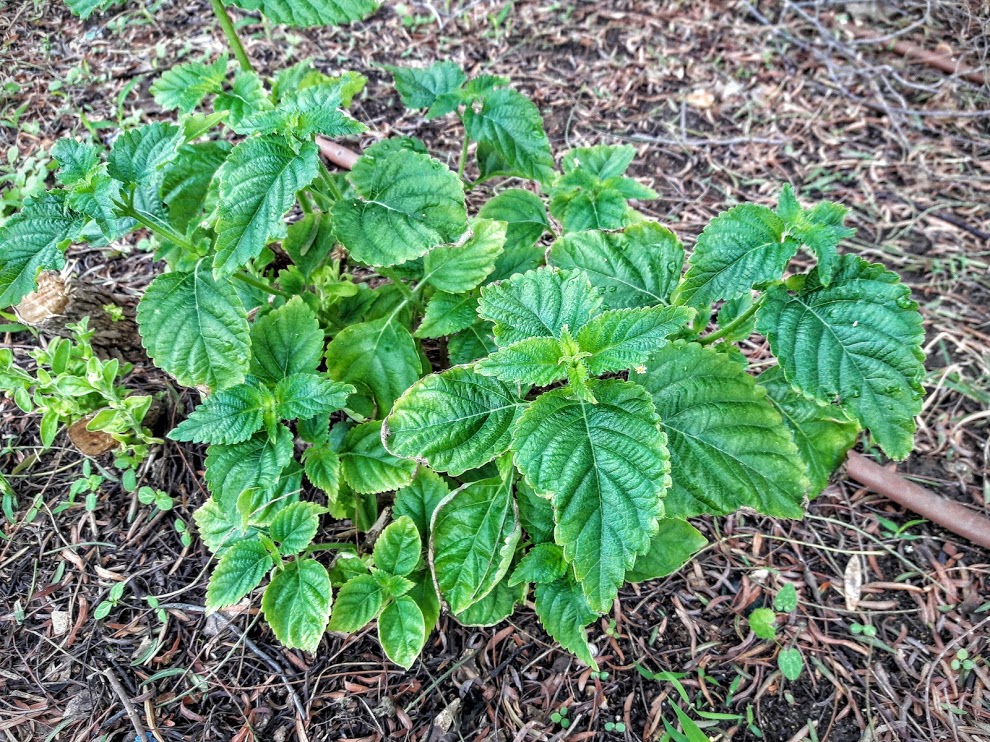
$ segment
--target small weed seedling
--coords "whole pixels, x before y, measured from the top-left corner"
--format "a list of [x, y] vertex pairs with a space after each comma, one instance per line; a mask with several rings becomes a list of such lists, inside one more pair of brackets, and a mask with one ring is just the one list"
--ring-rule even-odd
[[[610, 612], [621, 586], [674, 573], [707, 542], [688, 519], [746, 508], [778, 518], [800, 518], [862, 432], [895, 460], [910, 454], [923, 391], [922, 324], [908, 287], [883, 266], [837, 249], [853, 232], [843, 225], [846, 208], [828, 201], [804, 207], [786, 185], [775, 204], [742, 203], [712, 219], [688, 257], [677, 235], [635, 208], [658, 194], [626, 173], [636, 153], [631, 146], [578, 147], [554, 156], [537, 106], [498, 75], [470, 76], [449, 60], [421, 69], [389, 68], [402, 103], [430, 118], [455, 117], [465, 135], [453, 169], [417, 139], [399, 136], [369, 145], [348, 175], [327, 171], [317, 139], [353, 136], [367, 129], [346, 111], [366, 80], [353, 72], [329, 76], [302, 62], [265, 79], [253, 70], [222, 0], [210, 0], [235, 57], [175, 65], [152, 86], [157, 103], [176, 119], [126, 129], [109, 148], [65, 138], [53, 146], [57, 186], [32, 198], [0, 228], [0, 306], [16, 305], [34, 287], [39, 270], [61, 270], [67, 245], [89, 239], [106, 242], [142, 229], [165, 267], [143, 295], [137, 319], [148, 356], [180, 384], [203, 392], [202, 404], [170, 434], [174, 440], [208, 445], [205, 478], [211, 497], [195, 514], [200, 539], [218, 557], [205, 601], [212, 612], [237, 603], [263, 583], [262, 614], [283, 645], [315, 652], [326, 630], [355, 632], [374, 620], [386, 656], [406, 668], [418, 657], [443, 610], [466, 626], [494, 626], [530, 599], [550, 636], [598, 671], [585, 629]], [[8, 356], [0, 356], [15, 399], [25, 410], [45, 405], [41, 432], [47, 444], [92, 392], [114, 411], [93, 418], [141, 447], [143, 403], [116, 390], [117, 367], [47, 372], [44, 380], [18, 376]], [[276, 22], [304, 26], [346, 22], [374, 11], [374, 1], [231, 0]], [[325, 566], [326, 552], [345, 553], [355, 547], [314, 542], [324, 516], [349, 520], [362, 531], [377, 521], [382, 498], [391, 501], [392, 518], [372, 549]], [[777, 364], [755, 375], [738, 345], [755, 332], [764, 335]], [[773, 638], [773, 610], [750, 618], [758, 635]], [[478, 211], [469, 210], [465, 192], [474, 188], [487, 199]], [[802, 249], [816, 260], [810, 271], [791, 261]], [[797, 657], [780, 667], [792, 677]]]

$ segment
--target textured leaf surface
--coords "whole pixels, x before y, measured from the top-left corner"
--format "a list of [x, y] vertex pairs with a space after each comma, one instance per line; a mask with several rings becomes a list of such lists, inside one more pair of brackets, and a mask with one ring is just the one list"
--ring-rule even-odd
[[362, 423], [349, 431], [346, 437], [341, 455], [343, 475], [348, 484], [358, 493], [373, 494], [398, 489], [407, 485], [413, 480], [417, 465], [415, 461], [397, 458], [384, 449], [381, 438], [382, 420]]
[[340, 486], [340, 461], [338, 453], [327, 446], [314, 446], [307, 450], [304, 456], [304, 470], [307, 477], [312, 484], [327, 494], [328, 498], [332, 504], [336, 500]]
[[426, 640], [426, 627], [423, 613], [415, 601], [410, 596], [401, 596], [383, 610], [378, 621], [379, 641], [389, 659], [402, 667], [409, 669], [422, 650]]
[[684, 308], [662, 307], [610, 310], [590, 320], [579, 332], [577, 340], [581, 350], [591, 354], [586, 363], [591, 374], [598, 375], [630, 369], [642, 365], [652, 353], [667, 344], [666, 338], [689, 322], [694, 313]]
[[284, 556], [290, 556], [299, 553], [311, 543], [319, 527], [319, 515], [324, 509], [312, 502], [295, 502], [280, 510], [271, 523], [269, 532], [271, 537], [279, 546], [279, 552]]
[[482, 283], [489, 274], [494, 270], [497, 258], [502, 252], [505, 240], [506, 228], [505, 224], [485, 219], [475, 219], [471, 224], [473, 235], [462, 245], [447, 245], [436, 248], [427, 254], [424, 260], [424, 279], [442, 291], [455, 294], [470, 291]]
[[319, 365], [323, 351], [323, 333], [316, 316], [300, 297], [293, 297], [283, 306], [274, 310], [255, 321], [251, 328], [251, 346], [252, 352], [250, 372], [263, 381], [274, 384], [289, 376], [300, 373], [314, 372]]
[[157, 122], [126, 131], [115, 141], [108, 158], [108, 172], [114, 178], [124, 183], [161, 183], [164, 168], [177, 154], [183, 139], [182, 130], [171, 124]]
[[565, 173], [570, 173], [580, 170], [603, 180], [623, 175], [628, 168], [635, 156], [636, 149], [630, 145], [598, 145], [590, 147], [580, 147], [571, 149], [562, 156], [561, 163]]
[[908, 289], [893, 272], [853, 256], [844, 256], [830, 286], [823, 288], [814, 270], [802, 290], [792, 295], [782, 287], [772, 287], [758, 315], [758, 329], [766, 335], [787, 379], [802, 391], [825, 403], [839, 398], [840, 406], [849, 411], [891, 458], [904, 459], [913, 448], [916, 415], [921, 412], [924, 366], [922, 319]]
[[633, 583], [667, 576], [675, 572], [687, 563], [691, 557], [708, 543], [703, 534], [686, 521], [674, 518], [665, 518], [660, 520], [657, 533], [652, 536], [649, 551], [637, 557], [634, 567], [626, 573], [626, 580]]
[[479, 315], [494, 323], [494, 332], [497, 343], [502, 347], [532, 337], [559, 337], [564, 326], [575, 332], [600, 310], [601, 293], [592, 287], [582, 273], [543, 268], [483, 288], [479, 305]]
[[393, 506], [393, 514], [396, 518], [407, 516], [414, 522], [424, 543], [429, 537], [431, 520], [436, 507], [449, 493], [448, 486], [440, 476], [427, 467], [420, 467], [412, 483], [400, 489], [396, 494]]
[[476, 367], [479, 373], [494, 376], [506, 382], [521, 382], [538, 386], [546, 386], [567, 377], [567, 366], [561, 363], [562, 355], [560, 344], [554, 337], [533, 337], [513, 343], [479, 361]]
[[262, 602], [264, 616], [280, 643], [287, 648], [296, 648], [311, 652], [316, 650], [328, 623], [331, 606], [331, 587], [329, 575], [323, 565], [313, 559], [300, 559], [289, 563], [276, 573], [265, 591]]
[[513, 499], [511, 478], [496, 477], [468, 484], [452, 493], [439, 504], [433, 516], [431, 550], [433, 571], [442, 595], [454, 613], [459, 613], [488, 594], [506, 574], [521, 534]]
[[533, 193], [520, 189], [508, 189], [489, 200], [480, 210], [479, 215], [484, 218], [503, 222], [507, 224], [505, 244], [506, 249], [525, 247], [532, 247], [550, 227], [545, 205], [541, 199]]
[[97, 168], [101, 161], [101, 148], [95, 144], [88, 142], [83, 142], [70, 138], [62, 138], [55, 142], [51, 151], [51, 156], [60, 165], [56, 176], [59, 183], [67, 187], [85, 179]]
[[335, 202], [332, 211], [338, 238], [355, 260], [375, 266], [395, 265], [421, 256], [441, 244], [456, 242], [467, 229], [463, 187], [459, 178], [443, 164], [426, 155], [403, 148], [366, 153], [356, 163], [349, 177], [360, 198], [348, 198]]
[[806, 210], [800, 207], [790, 185], [785, 185], [778, 206], [777, 213], [784, 221], [788, 230], [794, 238], [812, 250], [818, 261], [818, 277], [823, 286], [829, 285], [840, 263], [840, 255], [836, 247], [841, 241], [854, 235], [856, 230], [843, 226], [848, 209], [844, 206], [833, 202], [820, 202], [810, 209]]
[[207, 591], [206, 602], [207, 611], [212, 611], [235, 604], [261, 583], [260, 582], [275, 563], [265, 547], [257, 538], [234, 543], [221, 557], [210, 578]]
[[591, 653], [585, 628], [597, 618], [597, 614], [591, 610], [580, 585], [568, 575], [552, 583], [538, 585], [535, 592], [535, 609], [541, 623], [549, 635], [564, 648], [572, 653], [590, 667], [597, 669], [598, 665]]
[[677, 302], [697, 307], [703, 307], [718, 300], [728, 300], [740, 296], [759, 283], [780, 278], [787, 264], [797, 251], [798, 242], [785, 238], [785, 225], [778, 215], [768, 208], [753, 204], [741, 204], [715, 217], [700, 235], [690, 260], [690, 266], [677, 293]]
[[330, 631], [353, 633], [363, 628], [378, 615], [382, 608], [385, 595], [380, 583], [371, 575], [359, 575], [348, 580], [337, 593], [328, 627]]
[[267, 490], [273, 488], [292, 455], [292, 434], [285, 426], [279, 426], [277, 435], [273, 440], [265, 433], [258, 433], [246, 442], [230, 445], [214, 445], [209, 448], [206, 460], [206, 480], [210, 490], [222, 507], [233, 509], [241, 493], [252, 488]]
[[542, 394], [522, 415], [513, 435], [516, 465], [536, 491], [550, 493], [556, 520], [555, 541], [564, 548], [565, 557], [571, 564], [592, 609], [607, 612], [637, 555], [646, 551], [663, 511], [661, 499], [669, 481], [669, 459], [654, 407], [645, 391], [634, 384], [618, 380], [592, 380], [588, 386], [599, 403], [595, 405], [570, 397], [566, 388]]
[[484, 464], [509, 448], [510, 431], [523, 403], [508, 386], [496, 379], [479, 375], [472, 368], [456, 367], [442, 373], [429, 376], [412, 386], [396, 403], [386, 422], [386, 444], [396, 455], [425, 461], [432, 468], [455, 476]]
[[162, 199], [168, 208], [169, 222], [184, 233], [191, 226], [197, 226], [208, 200], [215, 197], [213, 185], [215, 175], [233, 148], [225, 141], [211, 141], [185, 145], [180, 148], [176, 157], [169, 165], [165, 173], [162, 188]]
[[762, 373], [757, 379], [759, 385], [767, 389], [768, 398], [781, 415], [791, 433], [806, 467], [806, 473], [811, 483], [810, 496], [818, 495], [827, 485], [832, 473], [841, 465], [848, 451], [855, 443], [860, 429], [838, 406], [822, 404], [801, 394], [788, 383], [779, 367], [774, 367]]
[[375, 0], [225, 0], [226, 5], [232, 4], [247, 10], [259, 10], [270, 22], [300, 27], [329, 26], [347, 24], [365, 18], [377, 10], [379, 3]]
[[552, 176], [554, 162], [549, 142], [543, 128], [542, 116], [535, 104], [517, 91], [506, 88], [499, 88], [485, 94], [480, 112], [468, 107], [464, 113], [464, 121], [467, 134], [472, 140], [487, 144], [502, 162], [506, 164], [508, 172], [543, 183], [548, 183]]
[[200, 104], [207, 95], [220, 91], [226, 79], [227, 59], [224, 55], [211, 64], [196, 62], [177, 65], [164, 72], [152, 86], [150, 91], [154, 97], [157, 104], [166, 110], [178, 109], [183, 113], [189, 113]]
[[137, 315], [141, 337], [149, 355], [157, 366], [169, 373], [185, 386], [205, 385], [215, 391], [241, 383], [244, 379], [250, 356], [250, 340], [246, 312], [234, 287], [227, 281], [217, 282], [204, 262], [200, 262], [193, 271], [186, 273], [169, 273], [161, 275], [152, 282], [141, 301]]
[[374, 402], [380, 415], [391, 410], [396, 399], [421, 377], [422, 361], [414, 340], [407, 329], [391, 317], [349, 326], [338, 334], [326, 349], [328, 375], [339, 381], [351, 384], [362, 394]]
[[415, 68], [390, 66], [386, 68], [393, 74], [395, 86], [400, 95], [403, 105], [411, 109], [428, 108], [427, 119], [435, 118], [455, 110], [461, 101], [460, 88], [467, 78], [462, 69], [454, 61], [444, 60], [425, 68]]
[[555, 544], [544, 543], [535, 545], [519, 562], [511, 574], [509, 580], [509, 585], [516, 585], [522, 583], [529, 583], [546, 584], [554, 582], [563, 576], [567, 569], [567, 564], [563, 557], [563, 553], [560, 547]]
[[35, 289], [37, 275], [42, 270], [60, 270], [64, 265], [63, 249], [76, 234], [82, 225], [78, 219], [67, 212], [62, 197], [47, 193], [28, 202], [21, 212], [8, 219], [0, 229], [0, 307], [15, 305]]
[[373, 554], [375, 566], [393, 575], [402, 576], [410, 574], [414, 569], [419, 561], [422, 549], [422, 544], [419, 533], [412, 519], [404, 516], [399, 516], [382, 532], [375, 544]]
[[512, 586], [508, 585], [507, 580], [503, 579], [485, 596], [462, 611], [453, 615], [454, 619], [463, 626], [490, 627], [499, 624], [514, 613], [516, 605], [524, 601], [526, 596], [527, 586], [523, 584]]
[[592, 284], [602, 290], [605, 306], [614, 309], [666, 304], [680, 277], [684, 259], [684, 252], [680, 242], [671, 231], [653, 222], [644, 222], [625, 228], [622, 232], [606, 233], [595, 231], [577, 233], [566, 235], [555, 241], [550, 252], [550, 264], [565, 269], [581, 269], [586, 273]]
[[438, 291], [432, 296], [427, 304], [422, 323], [416, 331], [414, 336], [422, 338], [437, 338], [449, 335], [470, 327], [477, 319], [478, 296], [474, 293], [464, 294], [454, 294]]
[[229, 275], [261, 253], [269, 239], [284, 237], [286, 228], [282, 218], [295, 201], [295, 194], [317, 177], [319, 166], [318, 148], [311, 142], [302, 143], [297, 153], [283, 137], [263, 137], [245, 140], [235, 147], [219, 170], [218, 236], [213, 270], [218, 277]]
[[487, 322], [479, 321], [464, 330], [456, 333], [448, 339], [448, 353], [451, 364], [457, 365], [470, 363], [493, 352], [497, 349], [492, 332], [492, 324]]
[[200, 538], [210, 551], [216, 555], [222, 555], [223, 551], [233, 544], [249, 538], [253, 538], [259, 530], [252, 526], [244, 527], [239, 514], [234, 507], [225, 508], [215, 497], [210, 497], [193, 515]]
[[174, 440], [201, 443], [232, 444], [239, 443], [247, 440], [262, 427], [264, 413], [271, 405], [271, 398], [267, 391], [252, 384], [240, 384], [210, 396], [193, 411], [188, 418], [168, 434]]
[[566, 234], [591, 230], [615, 230], [626, 226], [629, 209], [626, 198], [623, 194], [610, 190], [597, 190], [574, 189], [563, 192], [555, 192], [550, 202], [550, 211], [561, 223]]
[[330, 413], [344, 408], [348, 398], [355, 390], [353, 386], [332, 380], [320, 374], [312, 373], [301, 373], [288, 376], [277, 383], [275, 393], [277, 414], [284, 419], [309, 418]]
[[671, 458], [673, 485], [665, 501], [668, 516], [687, 517], [706, 513], [725, 514], [747, 506], [765, 514], [781, 517], [802, 517], [801, 504], [808, 487], [798, 452], [780, 416], [767, 399], [765, 392], [732, 358], [699, 345], [679, 341], [663, 348], [650, 359], [645, 373], [634, 377], [652, 396], [667, 435]]

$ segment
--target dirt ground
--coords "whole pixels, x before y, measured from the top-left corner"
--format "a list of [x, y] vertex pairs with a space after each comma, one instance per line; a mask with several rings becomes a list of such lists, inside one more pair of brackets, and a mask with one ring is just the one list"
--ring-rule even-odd
[[[315, 656], [280, 648], [253, 608], [206, 618], [202, 609], [210, 559], [197, 538], [187, 547], [171, 524], [176, 514], [187, 522], [204, 499], [202, 449], [169, 441], [155, 453], [144, 482], [165, 489], [179, 501], [174, 514], [156, 516], [108, 483], [93, 514], [78, 506], [57, 511], [82, 464], [63, 437], [39, 458], [37, 420], [0, 401], [0, 466], [16, 489], [15, 518], [0, 516], [0, 735], [7, 740], [134, 740], [140, 729], [148, 740], [656, 740], [683, 709], [715, 740], [921, 740], [990, 741], [990, 555], [841, 478], [813, 503], [804, 521], [777, 521], [746, 514], [696, 521], [712, 544], [681, 573], [623, 591], [615, 613], [589, 629], [606, 675], [596, 676], [552, 644], [528, 609], [493, 629], [466, 629], [445, 617], [409, 673], [387, 662], [368, 631], [346, 639], [328, 635]], [[541, 107], [554, 147], [630, 142], [640, 150], [631, 172], [661, 194], [645, 211], [673, 228], [689, 246], [711, 216], [742, 200], [773, 203], [782, 183], [793, 182], [805, 202], [828, 198], [848, 205], [857, 235], [847, 247], [902, 273], [926, 317], [927, 391], [915, 452], [899, 469], [943, 495], [990, 514], [990, 86], [967, 80], [966, 71], [990, 70], [990, 9], [985, 2], [736, 2], [408, 0], [348, 29], [300, 31], [260, 25], [250, 14], [237, 14], [252, 60], [268, 72], [309, 56], [325, 71], [357, 70], [371, 81], [353, 113], [372, 128], [365, 142], [400, 133], [423, 137], [438, 156], [457, 161], [458, 125], [402, 111], [383, 66], [453, 59], [470, 71], [507, 75]], [[82, 24], [54, 0], [0, 0], [0, 144], [18, 147], [13, 169], [24, 168], [59, 137], [90, 132], [108, 142], [123, 123], [161, 116], [147, 90], [157, 73], [178, 62], [210, 58], [225, 49], [206, 0], [136, 0]], [[77, 270], [134, 304], [155, 273], [151, 258], [137, 244], [112, 249], [71, 248]], [[801, 599], [775, 643], [754, 637], [745, 617], [789, 582]], [[181, 394], [180, 409], [193, 401], [149, 365], [136, 369], [130, 387]], [[777, 651], [799, 647], [807, 665], [799, 681], [783, 681], [776, 665]], [[124, 578], [130, 578], [120, 605], [103, 622], [92, 619], [93, 608]], [[862, 599], [847, 607], [844, 586], [858, 568], [862, 575]], [[919, 61], [919, 48], [951, 61], [949, 72]], [[9, 333], [0, 339], [23, 355], [34, 339]], [[164, 623], [144, 598], [157, 595], [166, 613]], [[747, 349], [757, 361], [767, 352], [755, 339]], [[960, 649], [976, 660], [969, 671], [958, 664]], [[566, 706], [568, 729], [550, 716]], [[626, 731], [605, 731], [605, 723], [619, 721]]]

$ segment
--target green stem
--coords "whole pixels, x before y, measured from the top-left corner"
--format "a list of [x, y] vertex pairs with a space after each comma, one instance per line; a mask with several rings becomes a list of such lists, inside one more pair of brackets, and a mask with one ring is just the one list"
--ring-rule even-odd
[[274, 288], [262, 281], [250, 275], [242, 273], [233, 273], [233, 277], [259, 290], [274, 296], [278, 296], [287, 299], [292, 298], [289, 294]]
[[241, 68], [245, 72], [254, 72], [253, 67], [242, 43], [237, 34], [233, 23], [223, 4], [222, 0], [210, 0], [213, 11], [218, 21], [230, 47]]
[[460, 156], [458, 171], [458, 177], [462, 179], [465, 171], [469, 145], [469, 140], [465, 133], [464, 140]]
[[161, 239], [167, 240], [187, 251], [193, 254], [198, 254], [198, 249], [187, 238], [174, 230], [171, 226], [159, 222], [148, 215], [133, 207], [128, 205], [124, 211], [124, 215], [134, 219], [139, 223]]
[[752, 306], [727, 325], [719, 330], [701, 338], [697, 341], [704, 346], [709, 345], [729, 335], [753, 317], [760, 307], [763, 301], [764, 295], [761, 295], [753, 304]]
[[305, 191], [300, 191], [298, 194], [298, 198], [300, 206], [304, 214], [310, 214], [314, 211], [314, 207], [313, 203]]

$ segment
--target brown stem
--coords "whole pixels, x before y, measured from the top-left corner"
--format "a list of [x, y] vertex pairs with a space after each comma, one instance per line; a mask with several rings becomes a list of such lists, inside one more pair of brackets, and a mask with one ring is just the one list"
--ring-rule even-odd
[[851, 451], [847, 458], [847, 475], [875, 492], [882, 495], [906, 508], [984, 548], [990, 549], [990, 519], [956, 502], [942, 497], [903, 478], [894, 471], [882, 467], [862, 455]]
[[317, 136], [316, 141], [324, 157], [330, 162], [345, 170], [351, 170], [358, 159], [359, 155], [350, 149], [322, 136]]

